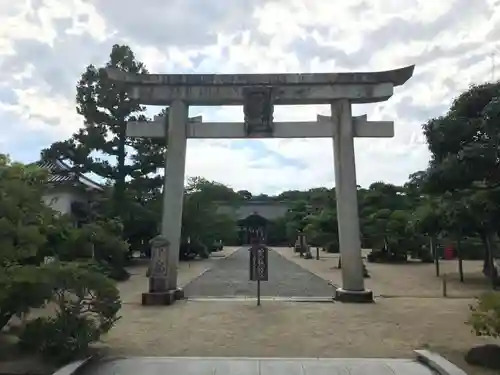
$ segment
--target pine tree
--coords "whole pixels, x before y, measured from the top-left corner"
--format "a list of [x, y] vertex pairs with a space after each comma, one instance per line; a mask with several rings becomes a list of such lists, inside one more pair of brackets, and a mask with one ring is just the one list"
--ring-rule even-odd
[[144, 64], [136, 59], [131, 49], [124, 45], [114, 45], [107, 63], [101, 68], [89, 64], [77, 84], [76, 93], [77, 113], [83, 116], [84, 124], [70, 139], [52, 144], [49, 149], [42, 151], [42, 157], [63, 159], [71, 162], [74, 172], [85, 173], [92, 172], [113, 185], [112, 197], [114, 214], [122, 216], [127, 196], [131, 195], [136, 201], [149, 193], [160, 188], [162, 181], [157, 175], [157, 169], [162, 167], [164, 155], [166, 151], [165, 139], [131, 139], [126, 136], [126, 125], [128, 121], [147, 120], [144, 112], [145, 108], [129, 98], [125, 89], [109, 80], [105, 68], [114, 67], [130, 73], [147, 73]]

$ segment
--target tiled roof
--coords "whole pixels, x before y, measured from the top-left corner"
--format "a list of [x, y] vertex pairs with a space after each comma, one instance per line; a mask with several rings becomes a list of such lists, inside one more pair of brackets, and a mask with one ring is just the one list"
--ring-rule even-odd
[[86, 177], [82, 174], [77, 173], [71, 171], [71, 167], [62, 161], [60, 160], [43, 160], [35, 163], [36, 165], [49, 171], [48, 183], [63, 183], [68, 182], [79, 183], [89, 188], [97, 190], [103, 190], [103, 186]]

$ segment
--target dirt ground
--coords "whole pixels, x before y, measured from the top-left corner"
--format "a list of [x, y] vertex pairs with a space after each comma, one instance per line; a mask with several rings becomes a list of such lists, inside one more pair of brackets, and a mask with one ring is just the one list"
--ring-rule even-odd
[[[393, 297], [443, 297], [443, 282], [442, 277], [436, 277], [435, 265], [412, 260], [406, 264], [386, 264], [370, 263], [364, 260], [371, 278], [365, 279], [366, 287], [372, 290], [376, 296]], [[464, 283], [459, 282], [458, 261], [454, 260], [440, 260], [440, 276], [446, 275], [447, 296], [464, 298], [468, 297], [472, 298], [489, 289], [488, 281], [481, 272], [482, 268], [482, 261], [463, 261]], [[337, 268], [339, 255], [320, 251], [320, 260], [312, 259], [307, 260], [294, 253], [292, 248], [273, 248], [283, 256], [336, 285], [341, 286], [342, 282], [341, 270]], [[316, 249], [312, 248], [313, 256], [316, 256]], [[368, 250], [364, 250], [364, 255], [368, 254]], [[272, 272], [272, 264], [269, 271]]]
[[[464, 353], [473, 346], [496, 341], [475, 337], [464, 323], [468, 315], [468, 307], [474, 300], [465, 296], [479, 295], [481, 283], [470, 283], [471, 276], [481, 265], [477, 262], [464, 262], [467, 284], [450, 282], [448, 288], [451, 295], [462, 298], [441, 298], [441, 281], [435, 277], [433, 265], [394, 265], [366, 264], [372, 276], [366, 283], [378, 295], [397, 297], [393, 298], [378, 297], [375, 304], [363, 304], [280, 302], [264, 301], [259, 308], [253, 300], [197, 301], [179, 301], [170, 307], [145, 307], [140, 304], [140, 294], [148, 288], [144, 265], [131, 268], [132, 276], [129, 281], [119, 284], [123, 302], [118, 323], [103, 339], [103, 350], [112, 355], [175, 356], [218, 356], [271, 357], [412, 357], [412, 350], [426, 348], [443, 355], [470, 374], [491, 375], [495, 372], [469, 366], [463, 360]], [[335, 284], [341, 284], [340, 271], [336, 269], [337, 257], [323, 253], [320, 261], [299, 259], [290, 248], [275, 249], [285, 257]], [[225, 256], [230, 254], [237, 248], [228, 248], [211, 259], [181, 263], [179, 267], [179, 284], [183, 285], [213, 266]], [[442, 273], [450, 273], [456, 269], [456, 262], [442, 262]]]
[[376, 304], [360, 305], [334, 303], [264, 302], [259, 308], [253, 301], [196, 302], [182, 301], [170, 307], [145, 307], [129, 304], [124, 306], [121, 312], [122, 318], [117, 325], [107, 336], [105, 340], [114, 354], [166, 356], [248, 356], [281, 357], [410, 357], [414, 348], [442, 348], [452, 352], [466, 351], [472, 345], [489, 341], [476, 338], [464, 324], [467, 314], [467, 301], [456, 299], [445, 300], [402, 298], [378, 300]]
[[[414, 349], [427, 348], [443, 355], [471, 374], [493, 374], [494, 372], [468, 366], [463, 359], [464, 353], [473, 346], [496, 341], [476, 337], [464, 323], [468, 315], [468, 307], [474, 300], [463, 296], [473, 296], [481, 290], [477, 283], [455, 285], [452, 280], [448, 287], [450, 294], [460, 298], [439, 298], [441, 282], [434, 275], [433, 265], [418, 264], [393, 266], [368, 264], [372, 277], [367, 284], [379, 295], [399, 297], [395, 298], [378, 298], [375, 304], [362, 305], [334, 303], [264, 302], [260, 308], [252, 301], [181, 301], [170, 307], [143, 307], [129, 291], [143, 289], [132, 284], [147, 285], [143, 272], [120, 286], [126, 299], [121, 312], [122, 318], [105, 338], [104, 345], [112, 353], [118, 355], [287, 357], [411, 357]], [[335, 283], [340, 283], [340, 271], [335, 268], [338, 259], [334, 256], [323, 256], [322, 260], [304, 260], [294, 256], [291, 249], [276, 249], [283, 255], [313, 272]], [[186, 282], [194, 276], [197, 265], [186, 265], [180, 271], [180, 279]], [[467, 262], [464, 266], [467, 280], [480, 264]], [[453, 264], [443, 261], [442, 273], [451, 273]]]
[[183, 301], [169, 307], [146, 308], [136, 304], [125, 304], [121, 312], [122, 318], [106, 337], [104, 343], [112, 354], [119, 355], [171, 356], [233, 356], [256, 357], [411, 357], [414, 349], [427, 348], [443, 355], [463, 368], [468, 368], [463, 360], [464, 353], [474, 345], [493, 341], [475, 337], [463, 323], [467, 316], [467, 305], [472, 300], [423, 298], [379, 299], [376, 304], [360, 305], [333, 303], [301, 303], [264, 301], [259, 308], [253, 301], [196, 302]]

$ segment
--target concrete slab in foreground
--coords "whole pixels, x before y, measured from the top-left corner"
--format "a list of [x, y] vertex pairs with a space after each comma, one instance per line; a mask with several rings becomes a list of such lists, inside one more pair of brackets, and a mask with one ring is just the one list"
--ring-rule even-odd
[[84, 361], [75, 362], [60, 369], [53, 375], [111, 375], [115, 374], [126, 375], [134, 375], [138, 374], [147, 375], [173, 374], [196, 375], [339, 375], [466, 375], [463, 371], [437, 354], [422, 350], [416, 352], [416, 359], [357, 358], [343, 359], [339, 358], [325, 359], [320, 358], [288, 359], [262, 358], [211, 358], [169, 357], [141, 357], [98, 359], [91, 358]]

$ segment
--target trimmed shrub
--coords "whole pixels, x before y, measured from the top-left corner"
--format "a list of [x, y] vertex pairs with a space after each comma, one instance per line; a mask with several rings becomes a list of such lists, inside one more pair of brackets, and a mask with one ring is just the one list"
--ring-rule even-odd
[[488, 336], [496, 338], [500, 337], [500, 293], [496, 292], [490, 292], [479, 297], [477, 302], [474, 306], [470, 306], [471, 314], [466, 324], [470, 325], [477, 336]]
[[54, 263], [50, 268], [50, 276], [48, 280], [53, 290], [51, 302], [56, 308], [55, 314], [49, 317], [41, 317], [29, 322], [21, 333], [20, 338], [20, 347], [28, 352], [40, 354], [44, 357], [57, 363], [66, 363], [86, 353], [90, 344], [98, 341], [102, 335], [110, 330], [119, 318], [117, 314], [121, 306], [119, 293], [113, 281], [100, 273], [91, 271], [77, 264]]

